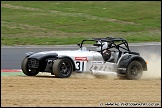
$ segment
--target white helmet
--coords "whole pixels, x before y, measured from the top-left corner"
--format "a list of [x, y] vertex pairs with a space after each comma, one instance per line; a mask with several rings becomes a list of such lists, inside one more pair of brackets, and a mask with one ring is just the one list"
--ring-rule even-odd
[[[102, 46], [103, 44], [102, 49], [102, 50], [106, 49], [108, 47], [108, 43], [106, 42], [102, 42]], [[100, 46], [96, 48], [97, 51], [101, 51], [101, 46]], [[100, 40], [99, 42], [98, 40], [97, 44], [101, 44]]]

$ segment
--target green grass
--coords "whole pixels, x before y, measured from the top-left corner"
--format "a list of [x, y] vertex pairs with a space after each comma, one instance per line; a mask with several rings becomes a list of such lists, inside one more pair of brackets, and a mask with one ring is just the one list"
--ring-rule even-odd
[[1, 1], [1, 45], [38, 45], [75, 44], [86, 38], [101, 37], [105, 37], [109, 36], [126, 38], [130, 42], [161, 42], [161, 1]]

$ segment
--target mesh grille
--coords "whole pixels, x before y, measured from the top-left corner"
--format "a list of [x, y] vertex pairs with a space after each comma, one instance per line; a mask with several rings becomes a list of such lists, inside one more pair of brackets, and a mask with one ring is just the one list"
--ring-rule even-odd
[[38, 68], [39, 66], [39, 60], [35, 59], [36, 58], [32, 58], [28, 60], [28, 67], [31, 68]]

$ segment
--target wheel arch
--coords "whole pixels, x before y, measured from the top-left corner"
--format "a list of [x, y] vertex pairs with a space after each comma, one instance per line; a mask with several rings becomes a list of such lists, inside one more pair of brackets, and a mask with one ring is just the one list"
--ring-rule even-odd
[[146, 62], [142, 57], [138, 56], [133, 58], [132, 58], [130, 62], [135, 60], [141, 63], [143, 68], [143, 71], [147, 71], [147, 63]]
[[75, 65], [75, 64], [72, 58], [68, 56], [58, 56], [58, 59], [67, 59], [71, 61], [73, 68], [72, 68], [74, 72], [76, 70]]
[[28, 57], [28, 59], [33, 58], [37, 59], [38, 61], [39, 59], [39, 69], [40, 71], [44, 71], [46, 67], [47, 62], [45, 61], [48, 60], [50, 58], [58, 59], [57, 58], [58, 54], [56, 53], [45, 54], [44, 56], [44, 54], [40, 54], [36, 53], [36, 54], [27, 55], [26, 57]]
[[[132, 62], [132, 61], [137, 61], [140, 62], [143, 68], [143, 71], [147, 71], [147, 64], [146, 61], [141, 56], [138, 56], [138, 55], [132, 55], [130, 54], [123, 57], [121, 60], [119, 61], [118, 68], [127, 68], [131, 61]], [[126, 57], [124, 58], [124, 57]], [[126, 58], [126, 59], [125, 59]]]

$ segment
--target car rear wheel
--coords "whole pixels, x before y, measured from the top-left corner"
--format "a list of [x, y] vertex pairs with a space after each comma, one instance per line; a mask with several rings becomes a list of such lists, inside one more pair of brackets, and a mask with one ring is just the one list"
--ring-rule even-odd
[[72, 66], [73, 68], [71, 61], [67, 59], [58, 59], [54, 62], [53, 67], [53, 73], [56, 77], [61, 78], [67, 78], [71, 76], [72, 70], [73, 69]]
[[137, 61], [133, 61], [128, 65], [127, 70], [125, 77], [130, 80], [137, 80], [141, 78], [143, 71], [143, 69], [141, 63]]
[[21, 67], [23, 73], [28, 76], [34, 76], [38, 74], [39, 73], [38, 69], [29, 69], [28, 67], [28, 63], [27, 65], [28, 61], [28, 59], [29, 58], [25, 57], [22, 62]]

